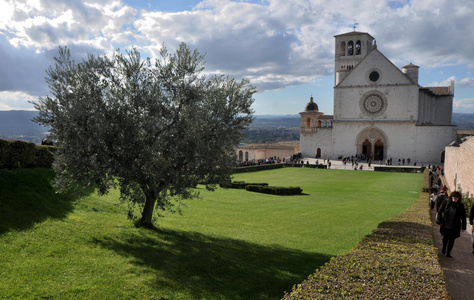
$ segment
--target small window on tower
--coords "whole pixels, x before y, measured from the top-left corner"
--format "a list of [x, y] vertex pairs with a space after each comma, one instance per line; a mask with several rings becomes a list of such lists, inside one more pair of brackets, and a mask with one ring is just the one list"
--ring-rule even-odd
[[346, 44], [345, 42], [341, 42], [341, 50], [340, 54], [341, 56], [345, 56], [346, 48]]
[[348, 55], [353, 55], [354, 53], [354, 48], [353, 41], [349, 41], [348, 46]]

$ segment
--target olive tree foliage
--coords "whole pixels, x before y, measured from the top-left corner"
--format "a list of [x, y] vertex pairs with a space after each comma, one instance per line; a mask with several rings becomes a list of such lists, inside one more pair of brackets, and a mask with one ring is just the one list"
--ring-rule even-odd
[[173, 54], [163, 47], [161, 57], [153, 62], [149, 58], [142, 60], [138, 51], [133, 49], [125, 54], [116, 51], [112, 57], [90, 55], [79, 63], [72, 61], [69, 48], [59, 48], [59, 55], [47, 71], [46, 81], [52, 94], [33, 103], [40, 115], [33, 121], [51, 128], [51, 137], [56, 140], [57, 149], [53, 166], [57, 174], [55, 185], [63, 191], [78, 186], [95, 185], [101, 194], [105, 194], [113, 187], [119, 187], [121, 198], [139, 206], [142, 211], [137, 223], [141, 226], [151, 226], [155, 207], [164, 210], [170, 208], [170, 197], [184, 199], [196, 196], [192, 189], [199, 183], [205, 183], [207, 188], [211, 190], [219, 183], [230, 179], [231, 169], [236, 163], [234, 147], [242, 137], [242, 130], [253, 121], [253, 113], [251, 106], [256, 89], [246, 80], [237, 81], [226, 76], [204, 76], [202, 72], [204, 68], [203, 56], [196, 50], [192, 51], [183, 42]]

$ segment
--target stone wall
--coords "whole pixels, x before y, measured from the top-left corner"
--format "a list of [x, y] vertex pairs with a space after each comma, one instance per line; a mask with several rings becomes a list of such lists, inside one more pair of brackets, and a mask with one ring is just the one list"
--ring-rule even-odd
[[445, 148], [445, 177], [450, 190], [454, 190], [461, 187], [463, 193], [469, 193], [471, 196], [474, 195], [474, 136], [464, 138], [458, 142], [454, 142]]
[[296, 142], [285, 144], [283, 141], [282, 143], [272, 144], [260, 144], [242, 145], [235, 147], [237, 158], [239, 162], [243, 162], [255, 160], [256, 161], [263, 159], [266, 159], [270, 157], [279, 157], [282, 161], [284, 157], [289, 157], [299, 152], [299, 144]]

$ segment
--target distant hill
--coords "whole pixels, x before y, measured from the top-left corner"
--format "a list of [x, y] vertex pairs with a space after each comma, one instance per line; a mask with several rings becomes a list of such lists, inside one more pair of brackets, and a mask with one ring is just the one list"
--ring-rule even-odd
[[48, 129], [44, 127], [40, 126], [36, 123], [32, 122], [31, 120], [38, 115], [38, 111], [0, 111], [0, 138], [5, 139], [17, 140], [21, 140], [33, 142], [40, 145], [42, 139], [47, 135]]
[[[249, 126], [250, 128], [257, 127], [267, 127], [265, 128], [274, 127], [290, 127], [288, 128], [295, 127], [300, 128], [300, 115], [257, 115], [253, 123]], [[474, 130], [474, 114], [460, 113], [453, 113], [452, 121], [454, 125], [457, 125], [459, 130]]]
[[251, 128], [260, 127], [271, 128], [269, 127], [278, 128], [300, 128], [300, 115], [257, 115], [255, 119], [249, 127]]
[[[256, 115], [255, 119], [245, 132], [246, 138], [244, 143], [271, 143], [283, 141], [299, 141], [300, 119], [300, 115]], [[47, 135], [48, 129], [30, 121], [39, 114], [37, 111], [0, 111], [0, 138], [4, 139], [21, 140], [29, 141], [40, 144], [42, 139]], [[458, 130], [474, 130], [474, 114], [453, 113], [453, 124], [458, 126]]]
[[453, 117], [452, 120], [453, 124], [458, 126], [458, 130], [474, 130], [474, 114], [460, 113], [453, 113]]

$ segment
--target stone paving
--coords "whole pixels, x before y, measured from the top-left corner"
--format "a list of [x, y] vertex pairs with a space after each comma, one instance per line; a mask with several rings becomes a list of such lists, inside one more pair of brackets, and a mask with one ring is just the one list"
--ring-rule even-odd
[[444, 274], [445, 274], [449, 294], [453, 300], [474, 299], [474, 255], [472, 252], [472, 236], [469, 223], [468, 221], [467, 230], [461, 233], [461, 237], [455, 240], [455, 244], [451, 253], [452, 258], [447, 257], [441, 253], [442, 245], [442, 237], [439, 231], [439, 227], [436, 223], [435, 217], [436, 213], [434, 208], [431, 212], [433, 227], [433, 237], [435, 246], [438, 248], [439, 261]]
[[[350, 162], [344, 165], [342, 161], [343, 160], [330, 160], [331, 164], [331, 169], [335, 169], [354, 170], [354, 168]], [[374, 170], [374, 166], [384, 166], [386, 165], [382, 162], [378, 161], [374, 163], [373, 162], [369, 168], [368, 164], [364, 161], [362, 162], [358, 162], [358, 171], [360, 167], [362, 164], [362, 171], [372, 171]], [[309, 164], [316, 164], [316, 160], [320, 164], [327, 164], [327, 160], [322, 159], [310, 158], [304, 158], [303, 160], [305, 165], [309, 160]], [[399, 165], [394, 163], [393, 167], [413, 167], [413, 165], [409, 166], [410, 165]], [[426, 163], [425, 166], [427, 165]]]

